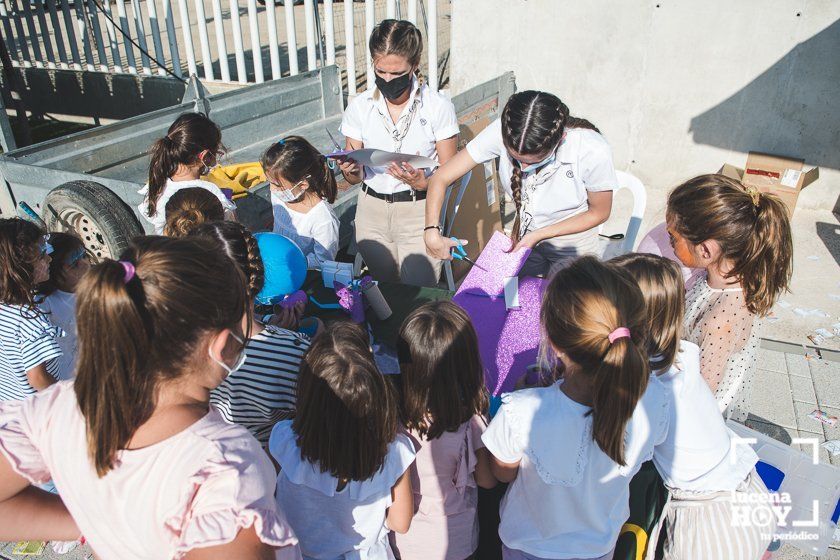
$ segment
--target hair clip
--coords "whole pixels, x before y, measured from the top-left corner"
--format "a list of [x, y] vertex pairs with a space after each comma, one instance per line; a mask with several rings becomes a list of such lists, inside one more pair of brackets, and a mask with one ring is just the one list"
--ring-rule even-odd
[[281, 140], [277, 141], [276, 145], [282, 147], [285, 145], [286, 141], [285, 139], [279, 139]]
[[750, 197], [752, 202], [755, 207], [758, 207], [760, 199], [761, 193], [756, 187], [750, 185], [745, 187], [746, 192]]
[[123, 266], [124, 272], [124, 276], [123, 280], [124, 284], [128, 283], [134, 278], [136, 270], [134, 265], [130, 262], [121, 260], [117, 262]]

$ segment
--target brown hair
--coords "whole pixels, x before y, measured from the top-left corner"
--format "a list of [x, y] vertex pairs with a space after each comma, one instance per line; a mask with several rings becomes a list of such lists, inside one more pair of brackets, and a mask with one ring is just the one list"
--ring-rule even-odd
[[178, 117], [169, 128], [166, 135], [154, 142], [149, 151], [148, 207], [147, 214], [153, 217], [157, 212], [157, 202], [169, 178], [176, 173], [179, 165], [190, 165], [196, 163], [200, 154], [205, 150], [215, 151], [221, 148], [221, 129], [206, 116], [200, 113], [187, 113]]
[[424, 304], [409, 315], [401, 326], [397, 346], [402, 376], [402, 420], [407, 428], [415, 430], [428, 439], [434, 439], [446, 432], [455, 431], [475, 414], [487, 413], [488, 400], [485, 388], [484, 371], [478, 347], [478, 338], [469, 316], [457, 305], [449, 301], [436, 301]]
[[405, 20], [385, 19], [375, 26], [369, 39], [369, 51], [373, 60], [389, 55], [395, 55], [405, 58], [411, 66], [416, 67], [420, 65], [423, 48], [422, 34], [418, 28], [410, 22]]
[[[514, 151], [522, 155], [545, 156], [559, 145], [566, 128], [584, 128], [600, 132], [597, 128], [587, 120], [570, 116], [568, 107], [557, 97], [549, 93], [529, 90], [513, 94], [504, 107], [501, 118], [503, 143], [508, 151]], [[522, 170], [520, 166], [514, 161], [511, 179], [511, 189], [516, 209], [516, 215], [512, 230], [513, 248], [520, 238]]]
[[218, 251], [226, 255], [239, 267], [245, 278], [248, 297], [253, 300], [263, 287], [265, 270], [257, 240], [247, 228], [239, 223], [231, 221], [218, 221], [199, 225], [190, 234], [208, 238], [216, 245]]
[[187, 235], [195, 228], [206, 222], [220, 221], [224, 219], [224, 209], [217, 197], [208, 190], [198, 187], [178, 190], [167, 202], [165, 208], [166, 223], [163, 231], [164, 235], [172, 237], [182, 237]]
[[292, 424], [302, 458], [318, 465], [321, 470], [343, 481], [366, 481], [383, 467], [389, 444], [396, 438], [397, 420], [396, 399], [392, 388], [377, 368], [369, 346], [368, 334], [364, 328], [352, 322], [337, 322], [330, 325], [314, 339], [301, 364], [297, 387], [297, 413]]
[[657, 255], [642, 253], [630, 253], [613, 258], [609, 262], [630, 275], [637, 283], [644, 298], [646, 321], [649, 333], [647, 353], [651, 360], [651, 367], [655, 370], [668, 370], [675, 361], [682, 336], [685, 301], [685, 289], [682, 274], [679, 267], [674, 261]]
[[127, 280], [126, 270], [120, 262], [109, 259], [93, 266], [78, 288], [77, 315], [79, 348], [77, 374], [74, 384], [79, 408], [85, 419], [89, 453], [98, 475], [102, 477], [113, 468], [117, 452], [126, 446], [138, 428], [149, 419], [155, 408], [157, 389], [161, 383], [181, 378], [194, 368], [198, 353], [206, 356], [206, 348], [200, 347], [207, 334], [229, 329], [239, 331], [241, 322], [248, 310], [242, 274], [210, 241], [198, 238], [169, 238], [152, 236], [135, 238], [120, 259], [135, 266], [135, 274]]
[[281, 176], [290, 183], [295, 184], [307, 178], [309, 189], [328, 202], [333, 204], [337, 195], [337, 185], [334, 173], [330, 169], [328, 159], [305, 139], [299, 136], [289, 136], [271, 145], [263, 154], [260, 161], [267, 178], [274, 179]]
[[37, 311], [34, 299], [35, 295], [35, 264], [40, 256], [39, 249], [45, 234], [40, 228], [33, 223], [19, 218], [5, 218], [0, 220], [0, 283], [0, 302], [5, 304], [22, 306], [31, 311]]
[[747, 310], [762, 317], [769, 313], [777, 297], [789, 288], [792, 274], [792, 258], [793, 252], [791, 228], [786, 208], [777, 196], [756, 191], [750, 192], [738, 181], [719, 174], [709, 174], [696, 177], [678, 186], [669, 194], [667, 206], [668, 221], [677, 233], [695, 246], [710, 239], [716, 241], [720, 248], [720, 259], [729, 259], [733, 265], [726, 277], [738, 279], [743, 289]]
[[[592, 385], [593, 438], [603, 452], [618, 464], [624, 465], [624, 442], [626, 426], [647, 386], [649, 373], [644, 301], [639, 288], [632, 280], [594, 257], [586, 256], [576, 260], [568, 267], [557, 272], [546, 290], [541, 310], [541, 325], [553, 347], [565, 353], [571, 361], [579, 367], [574, 374], [589, 377]], [[632, 336], [619, 338], [610, 344], [608, 336], [619, 327], [628, 327]]]
[[50, 233], [49, 242], [53, 249], [51, 256], [51, 261], [49, 267], [49, 279], [38, 286], [38, 292], [42, 295], [47, 296], [64, 287], [65, 267], [68, 263], [68, 259], [75, 253], [81, 250], [85, 250], [84, 242], [76, 235], [70, 233], [60, 232]]

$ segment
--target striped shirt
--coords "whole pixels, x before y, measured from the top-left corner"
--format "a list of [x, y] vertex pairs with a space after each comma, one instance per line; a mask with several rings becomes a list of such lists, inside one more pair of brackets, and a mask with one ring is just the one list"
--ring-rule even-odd
[[29, 382], [26, 371], [46, 362], [47, 373], [57, 378], [58, 368], [58, 359], [62, 353], [57, 340], [63, 333], [60, 328], [54, 326], [42, 312], [28, 309], [23, 306], [0, 303], [0, 401], [21, 400], [36, 392]]
[[300, 363], [310, 344], [309, 338], [302, 334], [273, 326], [266, 326], [264, 330], [248, 340], [245, 349], [247, 356], [241, 368], [230, 374], [221, 385], [211, 392], [210, 401], [227, 422], [238, 424], [246, 428], [263, 444], [267, 444], [272, 428], [279, 421], [289, 417], [294, 413], [296, 398], [296, 386]]

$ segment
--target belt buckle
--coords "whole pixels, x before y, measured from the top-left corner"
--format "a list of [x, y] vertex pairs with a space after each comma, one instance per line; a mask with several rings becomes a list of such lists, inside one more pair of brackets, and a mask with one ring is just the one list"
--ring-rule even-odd
[[388, 203], [390, 204], [394, 202], [394, 194], [392, 193], [390, 194], [386, 194], [384, 195], [386, 203]]

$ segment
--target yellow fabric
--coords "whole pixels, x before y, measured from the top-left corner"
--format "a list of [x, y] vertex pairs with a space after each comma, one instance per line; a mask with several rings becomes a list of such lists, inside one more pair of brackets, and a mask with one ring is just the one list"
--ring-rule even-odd
[[217, 185], [220, 188], [232, 189], [234, 199], [240, 198], [246, 195], [249, 189], [267, 181], [260, 162], [250, 162], [248, 163], [233, 164], [215, 168], [207, 175], [201, 178]]
[[630, 523], [625, 523], [622, 527], [621, 534], [628, 532], [633, 533], [636, 538], [636, 560], [643, 560], [645, 555], [648, 536], [644, 529], [637, 525]]

